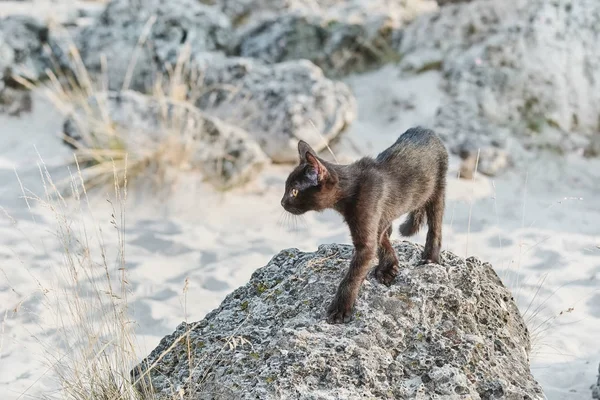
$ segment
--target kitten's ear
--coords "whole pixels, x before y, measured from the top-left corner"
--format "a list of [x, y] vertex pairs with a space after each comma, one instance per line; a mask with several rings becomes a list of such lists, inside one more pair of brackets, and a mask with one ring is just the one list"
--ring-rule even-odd
[[321, 162], [316, 155], [315, 151], [311, 147], [309, 144], [302, 140], [298, 141], [298, 150], [301, 163], [306, 163], [310, 165], [317, 176], [316, 183], [319, 183], [326, 179], [328, 175], [328, 170]]
[[329, 173], [327, 169], [323, 163], [314, 155], [310, 152], [307, 152], [305, 158], [306, 156], [306, 162], [313, 168], [317, 175], [317, 182], [320, 183], [327, 178]]
[[302, 140], [301, 139], [298, 143], [298, 150], [300, 161], [301, 162], [307, 162], [306, 154], [311, 154], [316, 157], [316, 154], [309, 144], [306, 142]]

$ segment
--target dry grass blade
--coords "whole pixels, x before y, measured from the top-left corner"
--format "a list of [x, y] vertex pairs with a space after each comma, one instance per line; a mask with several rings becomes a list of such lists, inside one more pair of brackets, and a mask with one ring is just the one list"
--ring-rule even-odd
[[317, 134], [323, 141], [326, 147], [332, 156], [334, 158], [335, 162], [339, 164], [339, 162], [337, 158], [332, 150], [329, 145], [327, 140], [317, 128], [313, 121], [311, 120], [309, 120], [309, 121], [311, 125], [314, 129]]
[[[138, 349], [133, 322], [129, 316], [129, 286], [125, 256], [125, 204], [127, 200], [127, 158], [122, 171], [113, 163], [113, 192], [107, 200], [110, 217], [108, 222], [114, 231], [107, 240], [101, 225], [97, 222], [94, 213], [98, 205], [90, 200], [83, 175], [76, 160], [77, 170], [70, 175], [70, 197], [63, 196], [43, 162], [39, 166], [44, 190], [42, 195], [31, 194], [26, 196], [31, 206], [40, 205], [51, 211], [56, 223], [55, 236], [62, 249], [62, 263], [55, 268], [60, 286], [52, 291], [45, 291], [44, 301], [51, 312], [57, 333], [50, 343], [42, 343], [46, 349], [48, 368], [31, 386], [32, 387], [49, 372], [53, 371], [61, 389], [47, 397], [74, 400], [137, 400], [154, 398], [151, 379], [146, 379], [169, 352], [183, 342], [187, 350], [190, 372], [195, 368], [189, 334], [199, 323], [193, 324], [140, 375], [132, 379], [131, 372], [139, 362]], [[237, 335], [242, 323], [224, 343], [214, 362], [224, 350], [235, 351], [238, 347], [252, 345], [247, 338]], [[184, 398], [183, 392], [174, 389], [173, 398]], [[4, 322], [0, 326], [0, 352], [2, 348]], [[184, 297], [189, 289], [187, 280], [184, 289]], [[29, 397], [26, 390], [20, 397]], [[184, 298], [184, 307], [187, 315], [187, 306]], [[202, 371], [204, 380], [208, 371]]]

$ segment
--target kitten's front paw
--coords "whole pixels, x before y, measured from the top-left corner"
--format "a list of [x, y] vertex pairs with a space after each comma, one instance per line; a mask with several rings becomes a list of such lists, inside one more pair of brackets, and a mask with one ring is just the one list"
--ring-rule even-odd
[[390, 286], [393, 282], [398, 274], [400, 268], [396, 265], [392, 265], [384, 268], [377, 267], [375, 271], [375, 276], [378, 281], [386, 286]]
[[346, 323], [350, 321], [352, 313], [353, 306], [353, 302], [345, 300], [340, 299], [336, 297], [331, 304], [328, 309], [328, 313], [327, 322], [331, 324], [335, 324]]

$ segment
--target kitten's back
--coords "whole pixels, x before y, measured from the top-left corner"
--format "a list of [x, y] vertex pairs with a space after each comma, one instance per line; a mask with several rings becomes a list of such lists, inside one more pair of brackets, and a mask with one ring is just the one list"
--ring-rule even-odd
[[443, 192], [448, 165], [448, 154], [444, 145], [439, 137], [431, 130], [419, 127], [408, 130], [400, 136], [394, 144], [378, 155], [376, 159], [377, 169], [386, 176], [385, 182], [392, 200], [387, 201], [396, 209], [406, 212], [419, 208], [438, 194]]
[[417, 127], [409, 129], [402, 134], [392, 146], [382, 152], [377, 156], [376, 161], [380, 163], [384, 163], [396, 160], [402, 160], [404, 164], [407, 162], [419, 164], [433, 162], [437, 164], [445, 160], [447, 164], [448, 157], [446, 149], [441, 140], [432, 130], [420, 127]]

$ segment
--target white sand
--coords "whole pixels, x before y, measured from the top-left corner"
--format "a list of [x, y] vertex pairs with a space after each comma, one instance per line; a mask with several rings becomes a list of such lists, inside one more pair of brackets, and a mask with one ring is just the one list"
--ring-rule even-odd
[[[444, 229], [444, 248], [462, 256], [473, 255], [491, 262], [505, 283], [511, 288], [535, 336], [532, 369], [550, 399], [588, 399], [600, 357], [598, 341], [600, 334], [600, 208], [599, 195], [600, 161], [542, 156], [524, 168], [512, 171], [494, 180], [479, 176], [473, 181], [456, 180], [457, 160], [452, 159]], [[291, 167], [271, 167], [252, 187], [220, 195], [199, 184], [195, 176], [184, 177], [168, 200], [158, 198], [148, 190], [131, 190], [127, 206], [126, 243], [132, 306], [140, 342], [140, 354], [146, 354], [186, 316], [182, 307], [184, 282], [188, 277], [187, 318], [195, 322], [218, 305], [229, 292], [246, 282], [255, 269], [264, 265], [277, 252], [289, 246], [312, 252], [320, 243], [349, 242], [349, 235], [339, 216], [332, 212], [312, 213], [292, 224], [282, 225], [280, 199], [284, 180]], [[52, 386], [52, 374], [43, 363], [42, 343], [49, 343], [57, 334], [51, 322], [52, 311], [44, 307], [37, 282], [55, 291], [66, 283], [53, 283], [61, 264], [61, 252], [50, 234], [54, 228], [49, 211], [33, 204], [34, 222], [22, 198], [13, 168], [17, 169], [26, 187], [39, 194], [41, 190], [35, 145], [50, 168], [69, 158], [69, 152], [56, 136], [63, 121], [44, 100], [36, 97], [33, 114], [17, 119], [0, 115], [3, 145], [0, 149], [0, 203], [17, 222], [16, 226], [0, 213], [0, 321], [5, 320], [0, 326], [0, 399], [35, 398]], [[353, 158], [352, 146], [372, 155], [392, 143], [405, 128], [430, 121], [442, 95], [436, 87], [440, 78], [434, 71], [404, 82], [398, 79], [396, 69], [390, 66], [373, 73], [348, 79], [359, 101], [359, 119], [335, 148], [340, 158]], [[96, 218], [103, 227], [108, 248], [115, 245], [115, 235], [109, 224], [110, 214], [104, 195], [93, 199]], [[424, 243], [424, 232], [413, 240]], [[60, 168], [52, 171], [60, 176]]]

